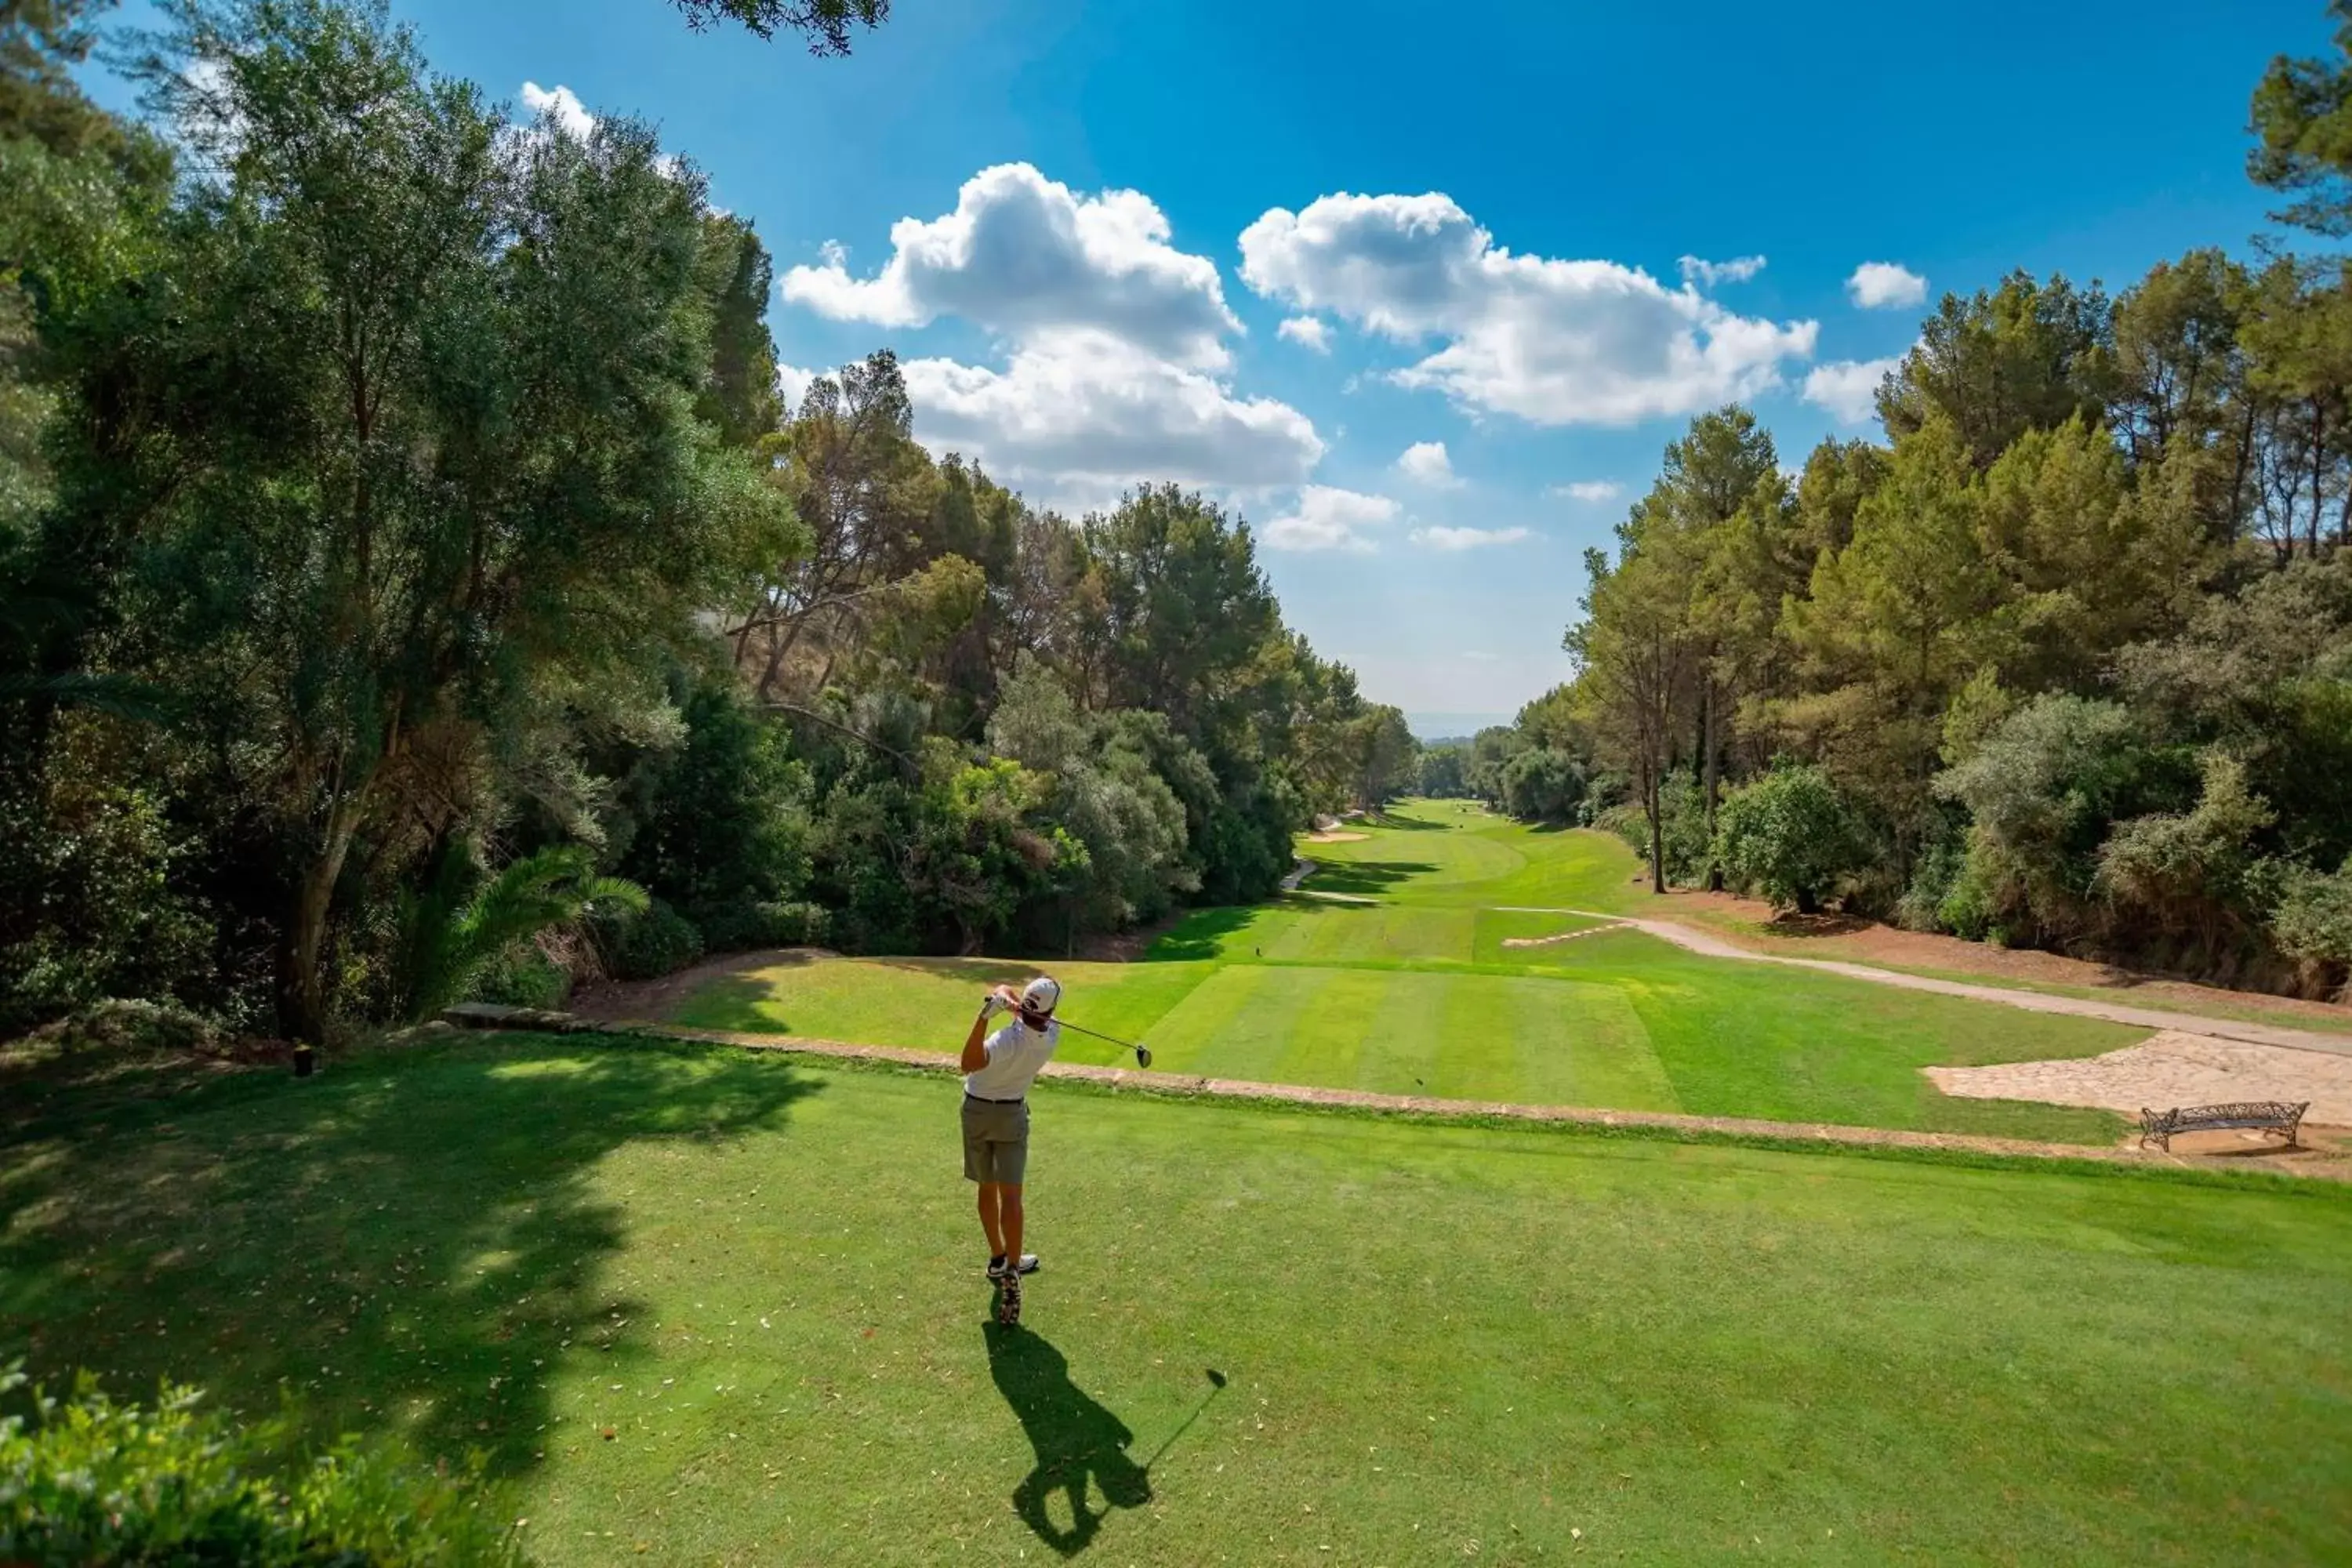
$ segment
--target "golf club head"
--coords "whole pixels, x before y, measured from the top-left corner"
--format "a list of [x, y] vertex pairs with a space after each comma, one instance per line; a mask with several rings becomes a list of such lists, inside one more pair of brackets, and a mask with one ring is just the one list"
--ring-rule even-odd
[[1147, 1068], [1151, 1065], [1152, 1056], [1148, 1047], [1139, 1045], [1134, 1049], [1139, 1067]]

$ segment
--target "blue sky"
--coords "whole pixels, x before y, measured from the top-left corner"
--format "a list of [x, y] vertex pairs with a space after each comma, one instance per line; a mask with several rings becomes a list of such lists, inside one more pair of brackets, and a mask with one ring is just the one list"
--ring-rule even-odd
[[2102, 0], [2068, 6], [1989, 0], [1963, 8], [1830, 4], [1265, 5], [905, 0], [851, 59], [823, 61], [729, 28], [695, 36], [664, 0], [404, 0], [435, 64], [517, 101], [568, 89], [562, 110], [640, 114], [710, 175], [714, 200], [757, 221], [782, 281], [770, 318], [785, 363], [816, 371], [887, 344], [908, 361], [925, 438], [973, 452], [1031, 497], [1077, 509], [1110, 499], [1122, 478], [1176, 478], [1227, 499], [1253, 522], [1289, 621], [1360, 673], [1368, 695], [1419, 713], [1506, 714], [1570, 673], [1558, 644], [1581, 590], [1580, 553], [1619, 521], [1690, 415], [1737, 395], [1751, 403], [1792, 465], [1824, 434], [1876, 433], [1855, 400], [1942, 290], [1977, 289], [2015, 266], [2126, 286], [2156, 260], [2200, 243], [2243, 248], [2265, 208], [2242, 174], [2247, 95], [2270, 56], [2326, 46], [2318, 0]]

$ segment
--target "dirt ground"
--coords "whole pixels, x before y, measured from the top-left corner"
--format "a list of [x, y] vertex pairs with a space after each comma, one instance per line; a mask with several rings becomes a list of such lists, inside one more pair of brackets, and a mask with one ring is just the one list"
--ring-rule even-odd
[[740, 973], [796, 963], [840, 956], [822, 948], [802, 947], [759, 950], [719, 955], [657, 979], [637, 982], [609, 982], [576, 992], [564, 1007], [572, 1014], [600, 1022], [664, 1021], [687, 997], [711, 982]]
[[[2246, 1101], [2309, 1102], [2301, 1141], [2342, 1156], [2346, 1128], [2352, 1128], [2352, 1056], [2289, 1049], [2165, 1030], [2133, 1047], [2086, 1058], [2022, 1062], [1969, 1068], [1928, 1067], [1927, 1075], [1941, 1092], [1958, 1097], [2026, 1100], [2109, 1109], [2136, 1117], [2142, 1110]], [[2249, 1131], [2188, 1135], [2174, 1141], [2175, 1151], [2217, 1156], [2250, 1156], [2281, 1150], [2277, 1139]]]
[[1505, 948], [1531, 948], [1553, 945], [1607, 931], [1627, 928], [1624, 922], [1613, 922], [1569, 932], [1537, 938], [1504, 938], [1499, 944]]
[[1762, 900], [1730, 894], [1676, 890], [1651, 900], [1641, 913], [1699, 924], [1737, 938], [1745, 946], [1782, 956], [1822, 958], [2129, 993], [2137, 1005], [2227, 1003], [2277, 1016], [2283, 1025], [2300, 1019], [2352, 1022], [2352, 1007], [2203, 984], [2189, 980], [2141, 973], [2040, 951], [2005, 949], [1949, 936], [1913, 931], [1845, 916], [1779, 916]]

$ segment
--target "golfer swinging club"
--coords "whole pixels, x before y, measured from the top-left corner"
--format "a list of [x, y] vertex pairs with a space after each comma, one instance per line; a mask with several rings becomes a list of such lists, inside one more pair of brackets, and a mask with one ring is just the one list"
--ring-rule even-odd
[[[1008, 1325], [1020, 1321], [1021, 1275], [1037, 1269], [1038, 1258], [1021, 1251], [1024, 1226], [1023, 1189], [1029, 1129], [1028, 1089], [1058, 1047], [1060, 1030], [1052, 1016], [1061, 993], [1056, 981], [1039, 975], [1016, 994], [1009, 985], [990, 990], [964, 1043], [960, 1066], [966, 1075], [961, 1112], [965, 1178], [978, 1184], [978, 1214], [991, 1250], [986, 1277], [999, 1288], [998, 1318]], [[1010, 1011], [1015, 1019], [989, 1035], [987, 1026], [995, 1014]]]

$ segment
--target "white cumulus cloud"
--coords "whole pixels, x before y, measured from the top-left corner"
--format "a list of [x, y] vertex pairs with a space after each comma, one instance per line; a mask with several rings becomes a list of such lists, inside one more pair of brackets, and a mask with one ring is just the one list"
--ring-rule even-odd
[[1222, 336], [1243, 329], [1225, 303], [1214, 262], [1171, 247], [1167, 217], [1147, 195], [1129, 189], [1081, 195], [1024, 163], [985, 168], [961, 185], [955, 211], [932, 219], [901, 217], [891, 228], [892, 256], [871, 278], [853, 278], [839, 246], [827, 247], [821, 265], [792, 267], [781, 283], [782, 298], [830, 318], [895, 327], [921, 326], [945, 314], [961, 317], [1017, 344], [1072, 330], [1105, 331], [1175, 363], [1213, 370], [1228, 363]]
[[1588, 480], [1552, 485], [1547, 488], [1546, 495], [1589, 503], [1598, 503], [1616, 499], [1623, 493], [1623, 486], [1615, 480]]
[[1654, 416], [1685, 415], [1778, 385], [1783, 361], [1811, 358], [1818, 330], [1815, 321], [1780, 323], [1731, 313], [1690, 286], [1670, 289], [1643, 271], [1606, 260], [1566, 260], [1515, 254], [1499, 247], [1451, 197], [1433, 193], [1420, 195], [1325, 195], [1296, 213], [1276, 207], [1262, 216], [1242, 234], [1243, 279], [1255, 292], [1301, 310], [1322, 310], [1403, 344], [1440, 343], [1434, 352], [1391, 375], [1401, 385], [1440, 390], [1469, 410], [1511, 414], [1541, 425], [1625, 424]]
[[1014, 352], [1003, 371], [936, 357], [903, 363], [918, 437], [937, 452], [961, 451], [1008, 480], [1114, 490], [1138, 481], [1159, 480], [1222, 487], [1285, 487], [1301, 483], [1323, 455], [1324, 445], [1307, 416], [1277, 400], [1238, 397], [1212, 375], [1154, 356], [1106, 332], [1067, 334]]
[[1496, 530], [1484, 530], [1469, 527], [1430, 526], [1415, 530], [1411, 536], [1414, 542], [1440, 551], [1456, 552], [1486, 546], [1514, 543], [1529, 538], [1529, 530], [1524, 527], [1512, 527]]
[[779, 286], [783, 300], [829, 318], [909, 329], [951, 315], [987, 331], [1003, 357], [991, 364], [919, 357], [903, 362], [918, 437], [936, 452], [961, 451], [1034, 496], [1055, 502], [1098, 501], [1137, 483], [1168, 480], [1221, 489], [1287, 489], [1303, 484], [1326, 449], [1309, 417], [1279, 400], [1239, 395], [1224, 374], [1232, 362], [1223, 338], [1244, 330], [1225, 303], [1215, 263], [1172, 247], [1168, 219], [1147, 195], [1129, 189], [1083, 195], [1022, 163], [984, 168], [961, 185], [954, 211], [933, 218], [903, 217], [891, 227], [891, 256], [869, 276], [853, 276], [843, 247], [829, 242], [818, 265], [791, 268]]
[[[536, 82], [525, 80], [520, 94], [524, 105], [537, 121], [549, 121], [556, 133], [583, 143], [593, 135], [599, 121], [572, 89], [561, 84], [551, 89], [541, 88]], [[653, 161], [654, 167], [667, 178], [683, 179], [687, 170], [675, 154], [657, 154]], [[536, 122], [531, 126], [516, 128], [527, 146], [530, 138], [544, 133]], [[709, 211], [725, 216], [728, 209], [711, 205]]]
[[1862, 424], [1875, 415], [1875, 395], [1885, 375], [1901, 365], [1901, 355], [1878, 360], [1833, 362], [1818, 366], [1810, 372], [1802, 387], [1802, 398], [1834, 414], [1843, 424]]
[[1377, 547], [1369, 534], [1393, 521], [1400, 511], [1399, 504], [1390, 498], [1311, 483], [1301, 487], [1295, 509], [1267, 522], [1260, 537], [1266, 548], [1296, 552], [1342, 549], [1366, 552]]
[[596, 121], [575, 93], [567, 87], [560, 84], [551, 89], [543, 89], [533, 81], [526, 80], [521, 89], [521, 98], [526, 108], [535, 116], [551, 116], [557, 129], [577, 140], [584, 141], [593, 133]]
[[823, 373], [796, 366], [780, 363], [777, 369], [777, 388], [789, 412], [796, 412], [811, 384]]
[[1330, 349], [1329, 329], [1324, 321], [1312, 316], [1300, 316], [1285, 319], [1277, 328], [1277, 337], [1297, 342], [1318, 353], [1328, 353]]
[[1465, 482], [1454, 472], [1446, 447], [1442, 441], [1425, 441], [1413, 444], [1402, 454], [1396, 464], [1397, 468], [1408, 478], [1424, 486], [1442, 489], [1458, 487]]
[[1863, 309], [1915, 307], [1925, 300], [1927, 279], [1898, 264], [1884, 262], [1866, 262], [1860, 265], [1847, 281], [1846, 289], [1853, 304]]
[[1712, 287], [1719, 282], [1743, 282], [1752, 278], [1766, 267], [1767, 259], [1763, 255], [1752, 255], [1718, 262], [1686, 255], [1679, 258], [1678, 266], [1684, 281], [1702, 287]]

